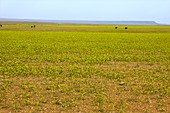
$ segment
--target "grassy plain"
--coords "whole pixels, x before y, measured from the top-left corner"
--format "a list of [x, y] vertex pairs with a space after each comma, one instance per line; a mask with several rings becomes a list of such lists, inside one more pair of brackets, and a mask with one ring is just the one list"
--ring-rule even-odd
[[124, 26], [120, 26], [115, 31], [114, 26], [106, 25], [74, 25], [36, 24], [36, 28], [30, 28], [30, 24], [7, 24], [0, 28], [0, 112], [3, 113], [14, 112], [29, 113], [39, 113], [66, 112], [71, 113], [75, 112], [90, 113], [98, 112], [111, 113], [156, 113], [161, 112], [170, 113], [170, 26], [128, 26], [129, 30], [125, 30]]
[[[47, 31], [69, 32], [100, 32], [117, 33], [161, 33], [170, 33], [170, 26], [128, 26], [128, 30], [126, 30], [124, 29], [126, 25], [118, 26], [120, 25], [88, 25], [70, 24], [56, 24], [34, 23], [25, 23], [7, 22], [3, 22], [4, 24], [2, 28], [0, 26], [0, 30], [10, 30], [17, 31], [15, 30], [26, 31]], [[31, 27], [32, 25], [36, 25], [36, 29], [32, 29]], [[119, 27], [117, 28], [119, 29], [115, 29], [115, 26]]]

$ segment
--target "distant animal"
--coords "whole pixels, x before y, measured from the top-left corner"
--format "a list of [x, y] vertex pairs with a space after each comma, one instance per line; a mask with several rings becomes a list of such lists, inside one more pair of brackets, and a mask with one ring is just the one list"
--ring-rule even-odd
[[128, 29], [128, 27], [125, 27], [125, 29]]
[[118, 27], [115, 27], [116, 30]]
[[0, 25], [1, 28], [3, 26], [1, 25]]
[[35, 25], [34, 25], [32, 26], [31, 27], [31, 28], [35, 28]]

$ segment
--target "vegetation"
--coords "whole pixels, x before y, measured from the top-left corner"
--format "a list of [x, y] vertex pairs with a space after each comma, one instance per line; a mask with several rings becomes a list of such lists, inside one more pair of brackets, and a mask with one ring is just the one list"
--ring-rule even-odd
[[[170, 113], [170, 31], [170, 27], [156, 26], [147, 28], [147, 26], [129, 26], [127, 31], [123, 31], [124, 26], [118, 26], [117, 30], [121, 29], [119, 32], [115, 30], [113, 26], [68, 25], [60, 25], [63, 30], [59, 30], [59, 25], [49, 25], [43, 24], [41, 27], [33, 29], [29, 28], [22, 30], [28, 24], [22, 24], [16, 26], [8, 27], [11, 25], [6, 25], [6, 27], [0, 28], [0, 112], [4, 113], [13, 112], [29, 112], [33, 113], [46, 112], [76, 112], [91, 113], [95, 112], [114, 113], [133, 112], [138, 113], [163, 112]], [[114, 31], [110, 31], [112, 27]], [[72, 32], [77, 30], [79, 32]], [[143, 31], [146, 33], [139, 33]]]
[[[4, 30], [17, 31], [46, 31], [55, 32], [53, 31], [60, 32], [97, 32], [104, 33], [102, 32], [113, 33], [170, 33], [170, 26], [124, 26], [102, 25], [87, 25], [69, 24], [59, 24], [35, 23], [25, 23], [3, 22], [4, 23], [2, 29], [0, 26], [0, 30]], [[36, 29], [30, 27], [35, 25], [36, 27]], [[128, 30], [125, 30], [125, 27], [128, 27]], [[114, 28], [117, 27], [117, 29]]]

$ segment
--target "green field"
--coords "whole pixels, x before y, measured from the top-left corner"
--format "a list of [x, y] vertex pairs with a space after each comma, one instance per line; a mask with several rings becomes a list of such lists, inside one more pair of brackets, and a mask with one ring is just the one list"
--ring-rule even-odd
[[129, 26], [126, 31], [123, 26], [119, 26], [115, 31], [114, 26], [104, 25], [67, 25], [45, 24], [36, 24], [36, 28], [30, 28], [30, 24], [22, 24], [7, 24], [0, 28], [0, 113], [7, 113], [11, 112], [22, 113], [58, 113], [62, 112], [71, 113], [96, 113], [100, 112], [107, 113], [157, 113], [161, 112], [170, 113], [170, 26]]
[[[2, 29], [0, 26], [0, 30], [6, 30], [19, 31], [17, 30], [24, 31], [40, 31], [63, 32], [97, 32], [119, 33], [170, 33], [170, 26], [127, 26], [128, 28], [126, 31], [125, 28], [126, 25], [92, 25], [88, 25], [70, 24], [59, 24], [35, 23], [22, 23], [8, 22], [4, 22]], [[30, 27], [34, 25], [36, 26], [36, 29]], [[118, 29], [115, 29], [115, 27], [118, 27]]]

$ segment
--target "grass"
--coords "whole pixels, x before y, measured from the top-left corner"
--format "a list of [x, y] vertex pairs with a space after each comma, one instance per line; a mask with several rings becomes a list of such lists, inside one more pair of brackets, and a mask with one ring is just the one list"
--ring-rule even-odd
[[[24, 23], [8, 22], [0, 22], [0, 24], [2, 23], [3, 25], [2, 29], [0, 26], [0, 30], [6, 30], [19, 31], [17, 30], [24, 31], [48, 31], [55, 32], [53, 31], [62, 32], [99, 32], [104, 33], [102, 32], [115, 33], [170, 33], [170, 26], [136, 26], [127, 26], [128, 28], [129, 29], [125, 30], [126, 25], [88, 25], [70, 24], [62, 24], [38, 23]], [[36, 29], [30, 27], [34, 25], [36, 26]], [[115, 29], [115, 27], [118, 27], [118, 29]]]
[[[7, 25], [0, 29], [0, 112], [4, 113], [13, 112], [37, 112], [82, 112], [86, 113], [97, 112], [102, 112], [107, 113], [114, 112], [118, 113], [129, 112], [141, 113], [160, 112], [170, 113], [170, 39], [169, 26], [129, 26], [129, 31], [124, 31], [123, 26], [121, 26], [121, 31], [111, 31], [113, 26], [85, 25], [64, 25], [40, 24], [41, 27], [33, 29], [25, 27], [30, 25], [24, 24], [19, 25]], [[57, 26], [62, 26], [61, 29]]]

